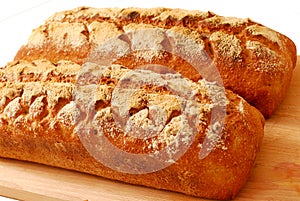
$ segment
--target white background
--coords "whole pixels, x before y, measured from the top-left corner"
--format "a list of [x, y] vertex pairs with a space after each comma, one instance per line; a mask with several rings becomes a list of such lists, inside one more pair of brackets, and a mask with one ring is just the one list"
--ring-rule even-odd
[[[196, 10], [208, 11], [208, 10], [220, 15], [245, 18], [249, 17], [251, 19], [278, 31], [288, 36], [295, 42], [297, 47], [300, 48], [300, 7], [298, 1], [294, 0], [286, 0], [282, 1], [270, 0], [196, 0], [134, 0], [86, 0], [84, 1], [74, 0], [10, 0], [8, 1], [1, 1], [0, 6], [0, 66], [4, 66], [7, 62], [12, 61], [14, 56], [22, 44], [25, 44], [32, 30], [42, 24], [50, 16], [55, 12], [80, 6], [107, 7], [161, 7], [180, 8]], [[0, 197], [1, 201], [5, 199]]]

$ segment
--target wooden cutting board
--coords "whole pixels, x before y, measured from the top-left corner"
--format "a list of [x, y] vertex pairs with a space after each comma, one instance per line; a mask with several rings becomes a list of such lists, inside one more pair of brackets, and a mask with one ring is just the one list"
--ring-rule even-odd
[[[187, 196], [182, 194], [126, 184], [72, 171], [19, 161], [4, 159], [0, 159], [0, 195], [23, 200], [37, 201], [60, 200], [70, 200], [74, 201], [78, 200], [125, 201], [165, 201], [170, 200], [183, 201], [199, 201], [204, 199]], [[300, 56], [298, 56], [298, 61], [290, 87], [286, 98], [273, 116], [267, 120], [265, 128], [265, 135], [263, 143], [250, 179], [239, 194], [236, 200], [242, 201], [263, 200], [270, 200], [293, 201], [300, 200]]]

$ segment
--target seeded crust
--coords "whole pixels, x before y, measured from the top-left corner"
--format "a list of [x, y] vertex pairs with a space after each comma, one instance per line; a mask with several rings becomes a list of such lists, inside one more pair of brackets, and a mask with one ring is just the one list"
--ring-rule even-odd
[[[25, 59], [30, 61], [43, 58], [56, 62], [60, 60], [69, 60], [81, 64], [89, 60], [90, 54], [101, 44], [110, 39], [131, 31], [147, 28], [161, 28], [177, 32], [191, 38], [201, 44], [206, 51], [213, 60], [222, 77], [225, 87], [237, 93], [262, 112], [265, 117], [269, 117], [274, 111], [283, 99], [291, 79], [292, 72], [296, 64], [296, 47], [290, 39], [283, 35], [249, 19], [243, 19], [219, 16], [211, 12], [192, 11], [179, 9], [157, 8], [146, 9], [134, 8], [112, 8], [104, 9], [81, 7], [75, 9], [57, 13], [50, 17], [44, 24], [33, 30], [27, 44], [22, 47], [15, 56], [15, 60]], [[195, 81], [201, 78], [198, 72], [192, 67], [183, 63], [180, 59], [169, 54], [159, 54], [155, 51], [142, 60], [140, 55], [133, 55], [120, 60], [120, 64], [133, 68], [143, 64], [156, 63], [163, 64], [181, 73], [185, 76]], [[125, 41], [130, 47], [134, 42], [127, 38]], [[153, 48], [159, 50], [159, 46]], [[198, 52], [190, 51], [195, 54]]]
[[[218, 106], [212, 104], [209, 94], [210, 90], [218, 92], [218, 87], [209, 89], [206, 81], [194, 82], [179, 75], [178, 80], [186, 81], [197, 98], [191, 103], [196, 107], [190, 107], [200, 113], [198, 131], [193, 139], [186, 134], [184, 142], [192, 140], [191, 145], [184, 155], [174, 163], [164, 169], [149, 174], [127, 174], [109, 168], [96, 161], [87, 151], [80, 140], [77, 130], [76, 118], [81, 112], [74, 98], [74, 89], [78, 84], [79, 74], [89, 76], [93, 66], [84, 70], [82, 66], [70, 61], [60, 61], [56, 63], [44, 59], [42, 60], [12, 62], [0, 70], [0, 156], [29, 161], [75, 170], [129, 183], [180, 192], [190, 195], [215, 199], [230, 199], [235, 197], [249, 176], [262, 140], [263, 134], [264, 119], [260, 112], [240, 97], [226, 89], [226, 100], [221, 100], [219, 104], [224, 104], [227, 109], [221, 138], [216, 138], [215, 130], [218, 124], [210, 125], [211, 109]], [[124, 130], [118, 127], [112, 117], [112, 97], [121, 77], [132, 71], [124, 66], [113, 64], [104, 71], [97, 83], [94, 106], [95, 110], [94, 116], [95, 126], [103, 128], [103, 133], [118, 149], [137, 154], [154, 153], [178, 139], [175, 131], [181, 126], [177, 123], [182, 118], [178, 96], [168, 89], [163, 87], [147, 86], [141, 88], [128, 99], [131, 125], [149, 122], [145, 127], [151, 125], [151, 116], [144, 116], [145, 112], [151, 113], [151, 107], [160, 106], [167, 114], [166, 120], [162, 120], [164, 128], [157, 136], [144, 140], [125, 135]], [[205, 149], [204, 140], [206, 135], [215, 144], [210, 154], [202, 159], [198, 158], [200, 151]], [[118, 161], [122, 159], [110, 152], [110, 160], [118, 166]], [[152, 166], [148, 161], [145, 166]]]

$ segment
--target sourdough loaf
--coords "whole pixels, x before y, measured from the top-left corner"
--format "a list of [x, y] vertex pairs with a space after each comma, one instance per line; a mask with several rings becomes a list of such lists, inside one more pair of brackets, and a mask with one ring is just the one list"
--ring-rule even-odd
[[[90, 83], [85, 83], [86, 79], [91, 77], [95, 69], [101, 68], [96, 64], [87, 64], [83, 66], [71, 61], [63, 61], [53, 62], [44, 59], [31, 61], [15, 61], [0, 69], [0, 156], [50, 165], [93, 174], [112, 179], [134, 184], [180, 192], [190, 195], [215, 199], [230, 199], [235, 197], [250, 175], [263, 135], [264, 118], [258, 110], [250, 105], [243, 99], [229, 90], [224, 91], [226, 98], [213, 103], [211, 94], [219, 95], [220, 87], [201, 79], [197, 81], [190, 80], [177, 73], [157, 73], [144, 70], [139, 76], [144, 80], [144, 75], [163, 77], [176, 89], [176, 83], [183, 81], [195, 97], [186, 102], [189, 114], [194, 114], [185, 122], [183, 109], [180, 103], [180, 95], [170, 88], [148, 84], [138, 86], [131, 97], [122, 97], [122, 89], [126, 89], [127, 79], [121, 79], [134, 71], [124, 66], [117, 64], [105, 67], [98, 80], [90, 79]], [[150, 155], [154, 157], [161, 150], [167, 150], [168, 165], [163, 168], [155, 169], [154, 164], [148, 161], [135, 161], [125, 160], [119, 151], [104, 150], [105, 145], [101, 146], [94, 146], [93, 142], [83, 140], [90, 137], [95, 142], [104, 136], [117, 150], [137, 155]], [[91, 118], [94, 126], [91, 130], [81, 130], [78, 126], [85, 113], [79, 100], [75, 97], [80, 88], [92, 83], [96, 92], [86, 87], [86, 94], [93, 94]], [[146, 129], [154, 125], [161, 126], [155, 135], [144, 138], [137, 136], [132, 136], [127, 132], [136, 125]], [[120, 126], [114, 112], [117, 105], [122, 105], [122, 100], [126, 100], [129, 125], [125, 127]], [[180, 149], [178, 144], [190, 143], [188, 149], [177, 159], [168, 158], [170, 152]], [[222, 109], [222, 105], [226, 108], [223, 123], [214, 120], [219, 118], [213, 118], [212, 112], [214, 108]], [[106, 157], [101, 161], [97, 161], [92, 153], [103, 153]], [[190, 126], [196, 131], [194, 136], [187, 133]], [[165, 115], [156, 112], [158, 107]], [[184, 129], [181, 138], [179, 129]], [[136, 167], [136, 172], [127, 171]], [[137, 162], [133, 168], [131, 162]], [[184, 94], [185, 89], [179, 89]], [[118, 95], [113, 95], [119, 89]], [[109, 168], [105, 163], [110, 162]], [[119, 86], [121, 82], [126, 85]], [[88, 148], [94, 148], [94, 152]], [[159, 125], [154, 124], [159, 121]]]
[[[237, 93], [262, 112], [265, 117], [269, 117], [274, 111], [283, 99], [289, 84], [292, 73], [296, 63], [296, 49], [294, 43], [287, 37], [279, 33], [249, 19], [240, 19], [232, 17], [222, 17], [210, 12], [191, 11], [179, 9], [158, 8], [144, 9], [137, 8], [113, 9], [103, 9], [82, 7], [76, 9], [60, 12], [53, 15], [41, 26], [33, 30], [27, 44], [22, 47], [15, 56], [15, 60], [25, 59], [30, 61], [43, 58], [56, 62], [63, 59], [72, 61], [79, 64], [83, 64], [94, 50], [98, 46], [109, 39], [131, 31], [150, 27], [168, 29], [185, 35], [197, 41], [213, 60], [221, 75], [225, 87]], [[137, 64], [157, 63], [162, 64], [168, 63], [170, 67], [180, 72], [185, 76], [195, 81], [199, 80], [202, 76], [177, 60], [168, 54], [147, 60], [141, 60], [137, 57], [128, 57], [120, 63], [130, 68], [135, 68]]]

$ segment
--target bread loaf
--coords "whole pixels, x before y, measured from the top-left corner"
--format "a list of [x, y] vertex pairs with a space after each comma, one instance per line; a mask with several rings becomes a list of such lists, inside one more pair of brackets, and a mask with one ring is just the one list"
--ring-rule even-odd
[[[165, 29], [180, 33], [195, 40], [208, 54], [213, 60], [221, 75], [225, 87], [235, 92], [261, 111], [265, 117], [269, 117], [281, 102], [287, 90], [296, 61], [296, 47], [290, 39], [283, 35], [249, 19], [240, 19], [232, 17], [222, 17], [210, 12], [191, 11], [179, 9], [158, 8], [144, 9], [137, 8], [113, 9], [102, 9], [81, 7], [76, 9], [56, 13], [45, 22], [45, 24], [33, 30], [27, 44], [22, 47], [15, 56], [15, 60], [25, 59], [31, 61], [37, 59], [45, 58], [53, 62], [61, 60], [69, 60], [82, 65], [98, 46], [111, 38], [115, 38], [122, 34], [135, 30], [140, 30], [146, 28]], [[152, 56], [150, 60], [141, 60], [137, 57], [126, 57], [120, 64], [134, 69], [137, 65], [153, 63], [164, 64], [169, 62], [169, 66], [195, 82], [203, 76], [184, 65], [173, 55], [161, 54]], [[130, 45], [134, 41], [127, 41]]]
[[[133, 184], [174, 191], [196, 196], [215, 199], [230, 199], [235, 197], [250, 175], [263, 135], [264, 118], [259, 111], [239, 96], [228, 90], [224, 91], [225, 97], [220, 96], [222, 87], [202, 79], [195, 81], [188, 79], [177, 73], [160, 73], [144, 69], [137, 71], [118, 64], [103, 67], [93, 63], [85, 63], [83, 66], [71, 61], [52, 62], [44, 59], [31, 61], [15, 61], [0, 69], [0, 156], [50, 165], [88, 173]], [[150, 81], [135, 86], [134, 92], [128, 80], [138, 84], [143, 80]], [[92, 103], [85, 108], [85, 94], [90, 94], [92, 98], [87, 100]], [[90, 125], [80, 126], [83, 118], [90, 119]], [[224, 116], [223, 123], [218, 119], [223, 111]], [[157, 156], [163, 163], [162, 167], [157, 162]], [[100, 143], [104, 136], [106, 144]], [[160, 82], [151, 82], [153, 77]], [[184, 94], [191, 95], [195, 98], [188, 98]], [[112, 144], [112, 151], [107, 144]], [[99, 69], [103, 70], [99, 75]], [[130, 92], [132, 96], [126, 96]], [[217, 109], [215, 115], [213, 109]]]

